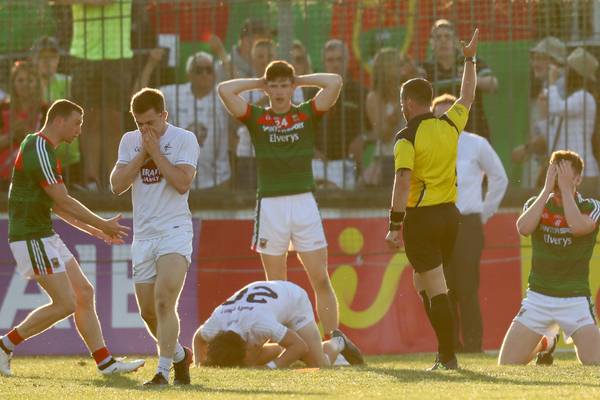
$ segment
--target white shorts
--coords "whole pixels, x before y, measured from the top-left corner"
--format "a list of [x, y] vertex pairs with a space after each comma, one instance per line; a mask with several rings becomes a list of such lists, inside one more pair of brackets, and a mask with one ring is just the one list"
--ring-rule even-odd
[[593, 310], [593, 306], [588, 297], [569, 297], [565, 298], [548, 296], [532, 291], [528, 290], [525, 298], [523, 299], [520, 311], [514, 319], [524, 325], [531, 330], [541, 335], [552, 337], [559, 333], [559, 327], [564, 331], [565, 339], [569, 339], [578, 329], [588, 325], [595, 325], [596, 322]]
[[191, 262], [193, 234], [193, 232], [185, 230], [178, 231], [174, 230], [171, 234], [150, 239], [134, 240], [132, 244], [131, 252], [133, 271], [133, 279], [134, 283], [153, 283], [157, 275], [156, 268], [156, 262], [160, 256], [176, 253], [185, 257], [189, 266]]
[[290, 250], [301, 252], [313, 251], [327, 246], [321, 218], [315, 198], [311, 192], [292, 195], [260, 198], [257, 203], [253, 237], [251, 248], [257, 252], [269, 255], [281, 255]]
[[21, 275], [27, 279], [31, 279], [35, 276], [42, 276], [61, 272], [65, 272], [65, 265], [74, 257], [58, 235], [55, 234], [51, 236], [38, 239], [11, 242], [10, 247], [17, 264], [17, 269]]
[[291, 315], [290, 321], [285, 324], [287, 328], [292, 330], [297, 331], [315, 321], [313, 309], [308, 295], [304, 289], [297, 285], [293, 284], [294, 285], [287, 285], [288, 289], [289, 303], [289, 308]]

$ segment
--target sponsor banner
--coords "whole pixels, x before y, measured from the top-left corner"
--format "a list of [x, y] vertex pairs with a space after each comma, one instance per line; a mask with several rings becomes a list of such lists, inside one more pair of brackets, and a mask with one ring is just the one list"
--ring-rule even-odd
[[[82, 269], [95, 288], [97, 310], [107, 346], [111, 352], [118, 355], [135, 353], [146, 354], [154, 354], [156, 350], [155, 344], [149, 335], [139, 314], [135, 298], [131, 267], [130, 242], [122, 245], [109, 246], [98, 240], [69, 226], [62, 221], [55, 221], [55, 230], [80, 262]], [[23, 279], [15, 269], [15, 263], [6, 239], [7, 220], [3, 218], [0, 222], [0, 255], [0, 333], [3, 333], [23, 320], [31, 310], [48, 302], [49, 298], [39, 287], [36, 282]], [[52, 328], [28, 340], [17, 348], [16, 354], [84, 354], [88, 351], [76, 330], [73, 318], [71, 317], [62, 321]], [[192, 264], [180, 299], [179, 312], [181, 319], [181, 339], [183, 343], [191, 344], [192, 335], [198, 324], [196, 306], [196, 268]], [[131, 219], [125, 219], [123, 224], [131, 226]], [[194, 231], [198, 232], [198, 223], [194, 220]]]
[[[329, 270], [339, 303], [341, 328], [368, 354], [378, 354], [435, 351], [435, 336], [428, 322], [419, 297], [413, 288], [411, 268], [403, 252], [391, 255], [383, 240], [388, 225], [384, 218], [331, 219], [323, 221], [329, 244]], [[199, 250], [197, 303], [200, 321], [204, 321], [216, 306], [247, 283], [264, 278], [259, 257], [249, 249], [252, 232], [252, 221], [236, 220], [203, 221]], [[521, 282], [519, 238], [515, 230], [516, 214], [501, 214], [493, 218], [486, 226], [486, 247], [482, 257], [480, 298], [484, 322], [484, 349], [494, 349], [500, 346], [504, 333], [518, 310], [521, 298]], [[299, 284], [309, 293], [314, 306], [314, 296], [305, 272], [294, 253], [288, 255], [288, 279]]]

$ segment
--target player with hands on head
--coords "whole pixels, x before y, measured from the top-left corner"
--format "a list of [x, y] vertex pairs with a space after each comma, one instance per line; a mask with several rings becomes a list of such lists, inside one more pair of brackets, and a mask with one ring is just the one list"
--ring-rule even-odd
[[[223, 82], [218, 86], [219, 96], [229, 112], [247, 126], [255, 149], [258, 177], [256, 216], [251, 248], [259, 253], [268, 280], [287, 280], [287, 256], [289, 248], [295, 250], [308, 275], [316, 296], [317, 312], [327, 338], [339, 327], [339, 313], [337, 301], [327, 270], [327, 244], [317, 204], [313, 194], [315, 185], [312, 168], [317, 125], [322, 116], [335, 104], [342, 86], [342, 76], [330, 73], [319, 73], [297, 76], [293, 66], [284, 61], [276, 60], [267, 66], [264, 76], [260, 78], [236, 79]], [[292, 97], [296, 87], [311, 86], [319, 88], [318, 93], [311, 99], [298, 105], [292, 104]], [[263, 90], [267, 95], [270, 106], [266, 108], [248, 103], [241, 94], [251, 90]]]

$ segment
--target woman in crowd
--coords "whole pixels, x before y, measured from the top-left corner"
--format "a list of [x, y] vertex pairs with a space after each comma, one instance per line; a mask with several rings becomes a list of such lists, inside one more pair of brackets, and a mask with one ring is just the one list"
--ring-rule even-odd
[[10, 77], [9, 96], [0, 103], [0, 189], [7, 190], [13, 165], [20, 143], [27, 134], [37, 131], [42, 126], [47, 106], [41, 99], [39, 78], [32, 65], [25, 61], [18, 61], [12, 66]]

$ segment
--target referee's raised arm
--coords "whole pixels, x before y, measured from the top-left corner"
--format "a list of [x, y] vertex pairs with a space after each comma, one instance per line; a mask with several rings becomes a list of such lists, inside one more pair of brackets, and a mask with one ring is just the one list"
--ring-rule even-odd
[[477, 60], [476, 58], [479, 30], [475, 29], [471, 40], [467, 46], [465, 42], [461, 42], [464, 59], [464, 66], [460, 96], [457, 102], [463, 105], [469, 110], [475, 98], [475, 92], [477, 84], [476, 65]]

